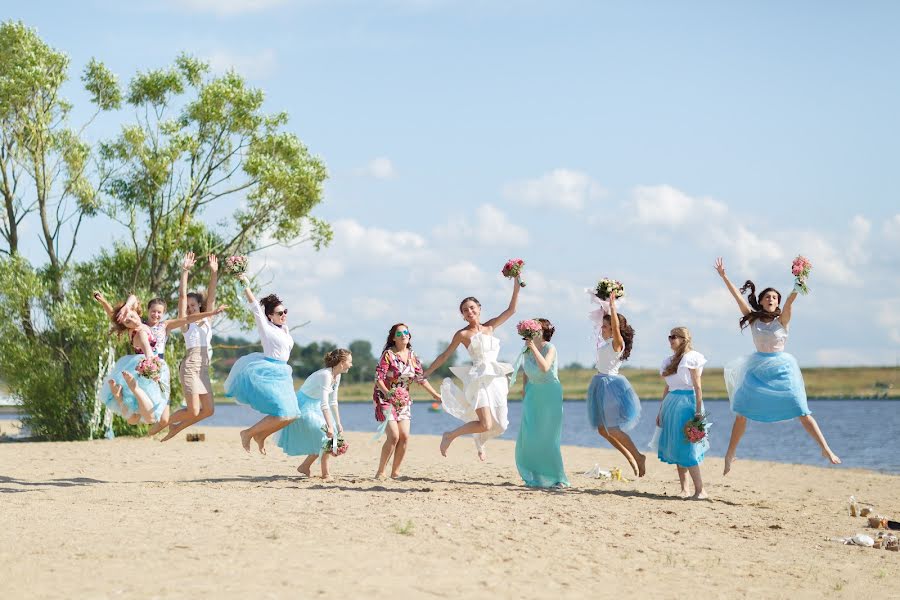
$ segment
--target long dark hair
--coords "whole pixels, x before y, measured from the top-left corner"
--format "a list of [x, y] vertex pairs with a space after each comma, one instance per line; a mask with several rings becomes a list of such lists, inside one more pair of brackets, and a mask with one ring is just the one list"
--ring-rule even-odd
[[[781, 309], [780, 307], [782, 296], [780, 292], [774, 288], [768, 287], [762, 290], [757, 297], [755, 293], [755, 285], [751, 280], [747, 280], [740, 289], [741, 295], [748, 291], [747, 297], [751, 312], [741, 317], [739, 324], [742, 330], [756, 321], [761, 319], [765, 322], [770, 322], [781, 315]], [[762, 298], [769, 290], [777, 293], [779, 306], [774, 311], [770, 312], [763, 309], [758, 302], [758, 298]]]
[[266, 316], [269, 317], [274, 313], [276, 307], [283, 304], [282, 300], [275, 294], [270, 294], [265, 297], [259, 300], [260, 305], [262, 305]]
[[[393, 325], [389, 331], [386, 342], [382, 350], [382, 354], [389, 349], [393, 349], [394, 345], [395, 335], [397, 329], [401, 326], [407, 325], [401, 322]], [[409, 341], [407, 347], [412, 351], [412, 335], [410, 332]]]
[[[617, 314], [619, 325], [619, 332], [622, 337], [624, 345], [623, 352], [621, 356], [621, 360], [627, 360], [630, 356], [633, 345], [635, 330], [629, 325], [627, 320], [623, 314]], [[605, 315], [604, 320], [612, 326], [611, 315]]]

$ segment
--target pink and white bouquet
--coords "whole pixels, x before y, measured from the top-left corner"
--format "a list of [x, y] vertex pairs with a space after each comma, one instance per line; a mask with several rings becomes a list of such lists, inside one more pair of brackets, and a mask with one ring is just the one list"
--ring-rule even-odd
[[617, 280], [609, 278], [601, 278], [594, 289], [595, 295], [601, 300], [608, 300], [613, 293], [617, 299], [624, 297], [625, 293], [623, 284]]
[[810, 260], [801, 255], [799, 255], [793, 260], [791, 269], [792, 273], [795, 277], [795, 284], [794, 289], [804, 295], [809, 294], [809, 289], [806, 282], [812, 269], [812, 264]]
[[543, 330], [542, 325], [536, 320], [529, 319], [518, 322], [516, 326], [517, 333], [524, 339], [528, 340], [532, 340], [543, 334]]
[[158, 382], [161, 376], [162, 364], [161, 360], [156, 356], [142, 358], [136, 368], [137, 373], [141, 376], [152, 380]]
[[[335, 433], [333, 438], [327, 438], [323, 444], [322, 449], [323, 453], [331, 453], [336, 456], [344, 455], [349, 450], [349, 443], [344, 438], [342, 434]], [[323, 426], [321, 431], [326, 432], [327, 428]]]
[[[510, 278], [519, 277], [521, 274], [525, 264], [523, 260], [519, 258], [511, 259], [507, 261], [501, 271], [501, 272], [505, 277]], [[520, 279], [519, 285], [524, 288], [526, 285], [524, 281]]]
[[398, 414], [402, 409], [410, 404], [410, 398], [408, 390], [402, 386], [392, 388], [388, 396], [388, 401]]
[[226, 258], [224, 262], [224, 269], [226, 274], [234, 276], [237, 276], [245, 273], [249, 266], [249, 261], [247, 257], [242, 255], [234, 255]]
[[690, 443], [697, 443], [708, 437], [708, 432], [712, 423], [708, 421], [706, 413], [691, 418], [684, 427], [684, 432], [687, 439]]

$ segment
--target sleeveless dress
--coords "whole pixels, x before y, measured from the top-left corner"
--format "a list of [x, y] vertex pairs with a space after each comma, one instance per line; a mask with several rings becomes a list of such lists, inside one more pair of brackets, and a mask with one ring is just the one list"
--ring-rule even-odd
[[[133, 331], [131, 335], [133, 347], [139, 353], [123, 356], [118, 360], [107, 375], [106, 380], [113, 379], [117, 385], [122, 386], [122, 401], [130, 413], [123, 414], [108, 385], [101, 386], [100, 399], [110, 411], [123, 417], [127, 418], [133, 414], [140, 414], [137, 398], [129, 388], [122, 375], [123, 371], [129, 372], [134, 378], [138, 387], [146, 393], [152, 405], [153, 423], [159, 420], [168, 404], [168, 400], [163, 394], [160, 383], [145, 377], [137, 373], [136, 367], [145, 357], [141, 348], [134, 347], [134, 336], [137, 331]], [[149, 337], [151, 348], [155, 353], [158, 341], [150, 332]], [[141, 422], [146, 422], [141, 415]]]
[[[332, 408], [337, 406], [341, 375], [334, 377], [331, 368], [326, 367], [310, 375], [296, 394], [299, 412], [299, 417], [280, 431], [277, 440], [277, 445], [288, 455], [294, 456], [320, 454], [327, 437], [323, 429], [326, 425], [324, 410], [332, 411], [332, 422], [337, 423]], [[337, 435], [336, 427], [333, 435]]]
[[490, 431], [473, 435], [477, 449], [481, 450], [489, 439], [501, 435], [508, 427], [507, 407], [508, 381], [507, 377], [513, 370], [510, 364], [497, 362], [500, 347], [499, 338], [478, 332], [471, 339], [468, 350], [472, 363], [468, 365], [450, 367], [451, 371], [463, 382], [463, 389], [458, 388], [449, 377], [444, 379], [441, 388], [442, 406], [447, 413], [465, 422], [478, 420], [476, 409], [489, 407], [494, 425]]
[[164, 398], [168, 402], [171, 392], [170, 369], [166, 362], [164, 355], [168, 334], [164, 320], [153, 326], [149, 326], [152, 336], [156, 338], [155, 351], [162, 364], [159, 383]]
[[618, 374], [622, 363], [621, 356], [623, 351], [615, 352], [611, 339], [603, 339], [598, 336], [596, 368], [599, 373], [592, 378], [589, 387], [587, 397], [588, 418], [592, 428], [617, 429], [629, 431], [637, 425], [641, 412], [640, 400], [627, 378]]
[[297, 418], [300, 414], [298, 402], [293, 385], [292, 368], [287, 362], [294, 342], [287, 329], [274, 325], [266, 316], [261, 305], [252, 302], [250, 308], [256, 322], [264, 353], [254, 352], [240, 358], [234, 363], [224, 384], [225, 395], [234, 398], [236, 402], [248, 405], [263, 414], [285, 418]]
[[[703, 366], [707, 361], [703, 355], [695, 351], [689, 351], [683, 356], [675, 374], [664, 377], [670, 391], [663, 400], [660, 417], [661, 429], [658, 442], [658, 457], [660, 461], [686, 468], [700, 465], [709, 447], [708, 436], [699, 442], [693, 443], [687, 439], [684, 429], [690, 419], [694, 417], [696, 410], [696, 398], [690, 373], [690, 369], [697, 369], [701, 374]], [[672, 358], [672, 356], [664, 360], [660, 370], [660, 375]]]
[[796, 359], [790, 354], [783, 351], [789, 333], [777, 317], [768, 324], [758, 320], [749, 326], [757, 352], [733, 361], [726, 365], [724, 372], [727, 391], [733, 412], [752, 420], [763, 422], [777, 422], [811, 414], [808, 407], [804, 381]]
[[[550, 369], [546, 373], [540, 370], [532, 352], [525, 353], [522, 363], [527, 379], [522, 405], [522, 417], [515, 452], [517, 469], [526, 486], [545, 488], [570, 485], [565, 473], [560, 448], [563, 411], [563, 391], [558, 376], [558, 357], [554, 356]], [[547, 342], [541, 350], [542, 355], [546, 355], [554, 345]]]

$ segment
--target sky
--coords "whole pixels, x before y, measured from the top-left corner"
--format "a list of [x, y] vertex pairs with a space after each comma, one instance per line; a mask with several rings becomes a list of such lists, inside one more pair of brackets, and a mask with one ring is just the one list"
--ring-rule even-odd
[[[505, 309], [513, 285], [498, 273], [507, 258], [524, 258], [526, 282], [516, 317], [497, 331], [508, 361], [521, 349], [513, 324], [520, 319], [545, 316], [555, 323], [560, 364], [593, 362], [586, 290], [604, 276], [623, 281], [628, 295], [620, 310], [637, 331], [631, 365], [656, 368], [668, 354], [667, 332], [676, 325], [691, 328], [695, 347], [717, 366], [753, 350], [750, 334], [738, 331], [739, 311], [713, 269], [716, 256], [724, 257], [730, 279], [791, 290], [791, 259], [801, 253], [812, 260], [811, 294], [796, 300], [787, 348], [804, 367], [900, 364], [900, 116], [900, 35], [900, 4], [893, 2], [637, 2], [393, 0], [229, 0], [1, 2], [4, 18], [21, 20], [72, 59], [73, 82], [65, 89], [80, 118], [88, 99], [77, 83], [78, 74], [93, 56], [105, 62], [125, 84], [135, 72], [168, 66], [182, 50], [209, 61], [216, 74], [233, 68], [266, 93], [266, 111], [290, 113], [289, 129], [329, 166], [324, 198], [313, 214], [332, 223], [335, 241], [320, 253], [304, 245], [252, 255], [252, 266], [289, 307], [297, 342], [370, 340], [378, 350], [393, 322], [409, 324], [415, 349], [428, 362], [463, 324], [457, 305], [466, 295], [480, 298], [486, 319]], [[132, 115], [126, 109], [93, 122], [86, 135], [93, 139], [110, 139]], [[79, 251], [90, 257], [92, 240], [126, 235], [102, 219], [94, 219]], [[35, 238], [27, 251], [41, 259]]]

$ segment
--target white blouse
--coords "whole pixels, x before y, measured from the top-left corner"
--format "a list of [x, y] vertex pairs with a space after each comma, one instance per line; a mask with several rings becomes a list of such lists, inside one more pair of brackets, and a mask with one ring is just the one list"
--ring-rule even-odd
[[600, 374], [617, 375], [622, 364], [621, 356], [624, 350], [616, 352], [613, 347], [612, 338], [608, 340], [603, 340], [598, 337], [598, 342], [595, 367]]
[[157, 324], [153, 326], [149, 326], [151, 332], [157, 341], [155, 348], [156, 352], [159, 357], [164, 357], [165, 348], [167, 341], [168, 333], [165, 318]]
[[287, 329], [275, 325], [266, 317], [263, 306], [256, 302], [250, 302], [250, 309], [255, 319], [264, 353], [266, 357], [286, 362], [290, 355], [291, 350], [294, 345], [294, 341]]
[[760, 319], [754, 322], [750, 327], [754, 344], [758, 352], [771, 353], [784, 351], [786, 340], [788, 336], [787, 328], [783, 326], [779, 318], [775, 318], [770, 323], [765, 323]]
[[[693, 382], [690, 371], [694, 369], [698, 370], [698, 375], [702, 375], [703, 366], [708, 361], [701, 353], [692, 350], [683, 355], [676, 373], [664, 377], [670, 391], [677, 390], [693, 390]], [[673, 355], [665, 359], [662, 364], [660, 370], [661, 375], [673, 357]]]
[[321, 398], [320, 406], [323, 411], [327, 410], [329, 406], [337, 406], [338, 402], [338, 389], [340, 384], [341, 378], [340, 374], [334, 377], [331, 368], [326, 367], [315, 372], [307, 377], [300, 389], [302, 393], [311, 398]]

